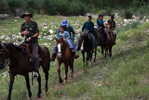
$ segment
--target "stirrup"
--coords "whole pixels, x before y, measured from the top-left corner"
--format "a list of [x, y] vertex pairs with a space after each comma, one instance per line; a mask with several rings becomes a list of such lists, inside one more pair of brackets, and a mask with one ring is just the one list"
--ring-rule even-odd
[[33, 70], [33, 78], [38, 78], [39, 76], [38, 72], [34, 72]]
[[[29, 61], [32, 62], [33, 62], [32, 58], [31, 57]], [[43, 60], [41, 59], [40, 57], [38, 60], [39, 62]]]

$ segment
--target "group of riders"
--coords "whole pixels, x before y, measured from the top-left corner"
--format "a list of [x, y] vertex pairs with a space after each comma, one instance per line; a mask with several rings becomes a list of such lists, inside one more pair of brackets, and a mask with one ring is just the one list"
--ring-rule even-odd
[[[84, 23], [83, 28], [82, 26], [82, 31], [78, 40], [77, 46], [76, 48], [74, 43], [75, 37], [75, 32], [72, 26], [68, 24], [68, 22], [67, 20], [63, 20], [61, 26], [58, 28], [57, 39], [63, 38], [68, 44], [71, 51], [74, 55], [76, 60], [79, 56], [77, 52], [78, 51], [80, 50], [81, 46], [81, 39], [82, 35], [86, 34], [87, 33], [89, 34], [92, 40], [92, 49], [94, 50], [96, 46], [96, 39], [94, 35], [93, 36], [94, 27], [94, 23], [92, 21], [92, 16], [88, 16], [88, 21]], [[38, 77], [38, 71], [39, 61], [38, 52], [39, 48], [38, 41], [39, 32], [38, 25], [36, 22], [31, 20], [31, 19], [33, 16], [33, 15], [29, 13], [26, 13], [21, 16], [21, 17], [25, 19], [25, 22], [22, 24], [21, 29], [20, 31], [22, 36], [25, 36], [25, 44], [30, 46], [32, 50], [31, 55], [32, 53], [32, 57], [34, 72], [34, 77]], [[99, 15], [98, 19], [97, 20], [97, 29], [98, 31], [102, 30], [104, 33], [104, 41], [107, 42], [108, 40], [108, 35], [105, 29], [105, 27], [103, 19], [103, 15]], [[111, 25], [110, 26], [111, 30], [115, 37], [116, 39], [116, 35], [114, 31], [116, 27], [116, 24], [114, 20], [114, 16], [112, 15], [108, 21], [106, 22]], [[50, 58], [51, 61], [55, 61], [57, 50], [56, 44], [55, 43], [52, 56]]]

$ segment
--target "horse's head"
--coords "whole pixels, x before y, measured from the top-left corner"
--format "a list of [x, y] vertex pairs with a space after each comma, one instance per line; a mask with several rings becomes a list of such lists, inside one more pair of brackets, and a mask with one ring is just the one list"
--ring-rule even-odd
[[64, 52], [66, 45], [66, 40], [65, 42], [64, 38], [57, 39], [56, 37], [56, 41], [57, 53], [57, 57], [60, 58], [62, 57], [62, 53]]
[[82, 43], [81, 47], [81, 51], [82, 50], [85, 51], [83, 50], [88, 51], [91, 47], [92, 49], [92, 39], [89, 33], [89, 31], [86, 32], [85, 31], [81, 38]]
[[0, 43], [0, 69], [3, 69], [6, 65], [6, 61], [8, 58], [8, 53], [9, 55], [8, 50], [4, 44]]
[[107, 23], [106, 26], [106, 31], [110, 32], [109, 31], [111, 30], [111, 26], [110, 23]]

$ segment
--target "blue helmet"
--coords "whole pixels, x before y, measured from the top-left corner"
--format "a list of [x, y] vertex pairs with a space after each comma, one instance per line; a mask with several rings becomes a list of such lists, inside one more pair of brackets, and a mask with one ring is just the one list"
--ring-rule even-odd
[[67, 26], [68, 25], [67, 20], [63, 20], [62, 22], [62, 26]]

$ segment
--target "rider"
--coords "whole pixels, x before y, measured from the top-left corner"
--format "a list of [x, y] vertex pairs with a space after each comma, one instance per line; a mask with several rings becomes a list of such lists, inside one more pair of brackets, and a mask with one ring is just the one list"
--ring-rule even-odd
[[[75, 38], [75, 32], [72, 26], [68, 24], [67, 20], [63, 20], [62, 23], [63, 28], [64, 26], [64, 31], [65, 31], [69, 32], [70, 36], [70, 37], [74, 42]], [[58, 28], [58, 33], [56, 34], [59, 34], [60, 30]]]
[[[92, 20], [92, 16], [88, 16], [88, 21], [84, 23], [83, 27], [82, 27], [82, 32], [84, 34], [85, 32], [89, 32], [90, 35], [92, 39], [92, 47], [94, 49], [96, 45], [96, 41], [94, 35], [93, 35], [93, 30], [94, 30], [94, 23], [91, 21]], [[81, 47], [81, 34], [78, 41], [78, 39], [77, 50], [80, 50], [80, 47]], [[84, 31], [86, 31], [84, 32]]]
[[97, 28], [98, 30], [102, 30], [104, 33], [104, 39], [107, 43], [107, 34], [105, 30], [105, 27], [103, 19], [103, 15], [99, 15], [97, 21]]
[[108, 23], [110, 24], [110, 28], [113, 30], [111, 30], [115, 37], [115, 41], [116, 39], [116, 31], [115, 33], [116, 26], [116, 22], [114, 20], [114, 15], [111, 15], [110, 20], [109, 18]]
[[[60, 26], [59, 29], [60, 31], [57, 35], [57, 39], [61, 38], [65, 38], [63, 39], [66, 40], [67, 44], [68, 42], [69, 47], [73, 53], [74, 51], [75, 53], [75, 58], [77, 59], [79, 56], [75, 47], [75, 45], [71, 38], [70, 39], [70, 34], [66, 31], [64, 31], [64, 27], [62, 26]], [[50, 59], [51, 61], [55, 61], [57, 51], [56, 44], [55, 45], [53, 51], [52, 57]]]
[[33, 21], [30, 19], [34, 16], [33, 15], [29, 13], [26, 13], [24, 14], [20, 17], [25, 19], [25, 22], [22, 24], [21, 29], [20, 31], [22, 36], [26, 36], [25, 41], [25, 43], [30, 45], [32, 49], [32, 53], [33, 67], [34, 71], [32, 72], [34, 72], [33, 76], [36, 77], [38, 77], [39, 70], [38, 69], [39, 65], [38, 54], [38, 39], [39, 33], [38, 24], [34, 21]]

